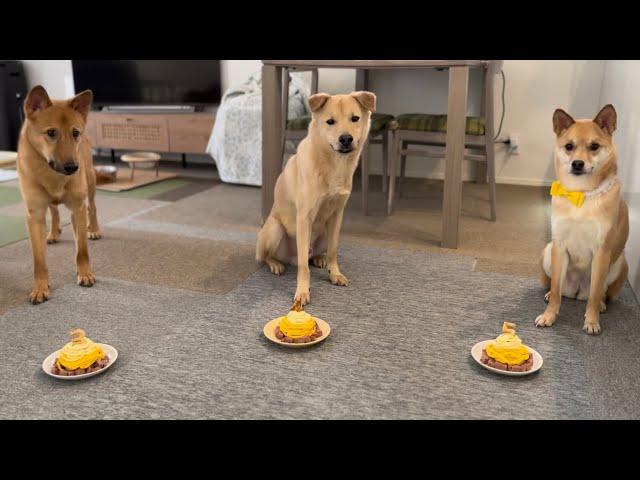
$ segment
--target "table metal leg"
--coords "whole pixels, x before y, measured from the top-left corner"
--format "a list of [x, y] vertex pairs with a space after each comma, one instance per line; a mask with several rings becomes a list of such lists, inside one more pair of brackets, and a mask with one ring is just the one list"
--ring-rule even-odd
[[281, 90], [282, 80], [282, 67], [263, 65], [262, 70], [262, 216], [265, 221], [271, 210], [274, 199], [274, 190], [276, 182], [281, 170], [282, 161], [281, 150], [282, 126], [282, 94]]
[[463, 65], [462, 67], [449, 67], [448, 112], [446, 142], [446, 158], [443, 207], [442, 246], [446, 248], [458, 248], [458, 243], [459, 218], [461, 209], [462, 193], [461, 168], [464, 155], [464, 149], [469, 68]]

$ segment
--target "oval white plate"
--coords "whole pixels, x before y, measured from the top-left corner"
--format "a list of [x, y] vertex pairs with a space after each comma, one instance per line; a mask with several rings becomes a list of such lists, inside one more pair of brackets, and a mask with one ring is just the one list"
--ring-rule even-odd
[[301, 348], [311, 346], [325, 340], [329, 335], [331, 330], [329, 324], [319, 318], [313, 317], [322, 332], [321, 336], [310, 342], [304, 343], [287, 343], [278, 339], [275, 334], [275, 329], [282, 317], [280, 317], [270, 321], [264, 326], [263, 331], [264, 335], [270, 340], [279, 345], [292, 348]]
[[61, 350], [58, 350], [49, 355], [42, 363], [42, 368], [46, 374], [54, 378], [65, 380], [78, 380], [83, 379], [102, 373], [112, 366], [115, 362], [118, 356], [117, 350], [113, 347], [106, 344], [98, 343], [98, 345], [102, 347], [104, 351], [109, 357], [109, 362], [105, 367], [93, 372], [79, 375], [66, 376], [56, 375], [51, 372], [53, 365]]
[[537, 351], [530, 347], [527, 347], [533, 356], [533, 364], [531, 369], [525, 372], [507, 371], [494, 368], [481, 362], [482, 350], [494, 339], [479, 342], [474, 345], [471, 350], [471, 354], [475, 361], [483, 367], [489, 370], [499, 374], [511, 376], [520, 376], [532, 374], [540, 369], [543, 364], [543, 358]]

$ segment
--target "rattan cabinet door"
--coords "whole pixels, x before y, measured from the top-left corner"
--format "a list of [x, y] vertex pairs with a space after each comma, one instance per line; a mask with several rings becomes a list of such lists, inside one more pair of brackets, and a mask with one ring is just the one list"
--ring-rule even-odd
[[105, 113], [96, 115], [95, 121], [96, 125], [96, 147], [119, 149], [148, 150], [169, 151], [169, 142], [168, 127], [166, 116], [154, 115], [128, 115]]

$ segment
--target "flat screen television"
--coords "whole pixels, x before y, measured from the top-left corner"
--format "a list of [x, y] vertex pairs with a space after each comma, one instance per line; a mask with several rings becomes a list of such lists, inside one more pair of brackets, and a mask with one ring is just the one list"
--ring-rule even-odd
[[221, 98], [221, 85], [220, 60], [72, 60], [73, 79], [76, 93], [90, 88], [94, 94], [94, 107], [114, 105], [140, 105], [189, 105], [200, 106], [219, 103]]

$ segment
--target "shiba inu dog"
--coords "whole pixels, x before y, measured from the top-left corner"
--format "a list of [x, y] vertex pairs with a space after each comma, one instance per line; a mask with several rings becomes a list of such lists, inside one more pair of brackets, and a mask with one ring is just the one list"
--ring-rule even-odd
[[374, 93], [359, 91], [346, 95], [331, 96], [325, 93], [318, 93], [308, 99], [312, 117], [307, 136], [299, 144], [296, 154], [291, 157], [276, 183], [274, 205], [258, 236], [256, 251], [256, 260], [266, 263], [273, 274], [280, 275], [284, 270], [284, 263], [297, 265], [297, 288], [293, 300], [300, 300], [303, 305], [310, 301], [310, 281], [309, 258], [319, 268], [328, 268], [330, 281], [336, 285], [347, 286], [348, 279], [342, 274], [337, 261], [337, 250], [344, 209], [352, 190], [353, 176], [365, 141], [369, 132], [371, 113], [375, 111], [376, 99]]
[[621, 196], [621, 186], [617, 176], [617, 161], [616, 150], [612, 136], [616, 128], [617, 115], [613, 105], [605, 105], [593, 120], [575, 120], [563, 110], [557, 109], [553, 116], [553, 128], [556, 135], [555, 158], [556, 181], [551, 187], [552, 203], [552, 241], [543, 249], [542, 262], [542, 282], [550, 291], [544, 297], [549, 302], [544, 312], [535, 319], [536, 326], [552, 326], [559, 312], [562, 296], [587, 300], [587, 305], [583, 330], [590, 334], [599, 334], [601, 330], [599, 319], [600, 313], [606, 311], [606, 303], [617, 295], [627, 279], [628, 267], [623, 253], [629, 230], [628, 208]]
[[[89, 262], [87, 238], [97, 239], [101, 236], [94, 202], [96, 179], [89, 141], [83, 133], [93, 97], [92, 91], [87, 90], [68, 100], [51, 100], [42, 85], [31, 89], [24, 102], [25, 121], [20, 134], [17, 166], [20, 188], [27, 212], [27, 220], [34, 261], [34, 286], [29, 298], [34, 305], [48, 300], [50, 294], [49, 274], [46, 262], [46, 243], [55, 243], [61, 234], [58, 207], [61, 203], [71, 210], [76, 247], [77, 283], [82, 286], [91, 287], [95, 281]], [[48, 208], [51, 213], [51, 227], [47, 235], [45, 231], [45, 216]]]

